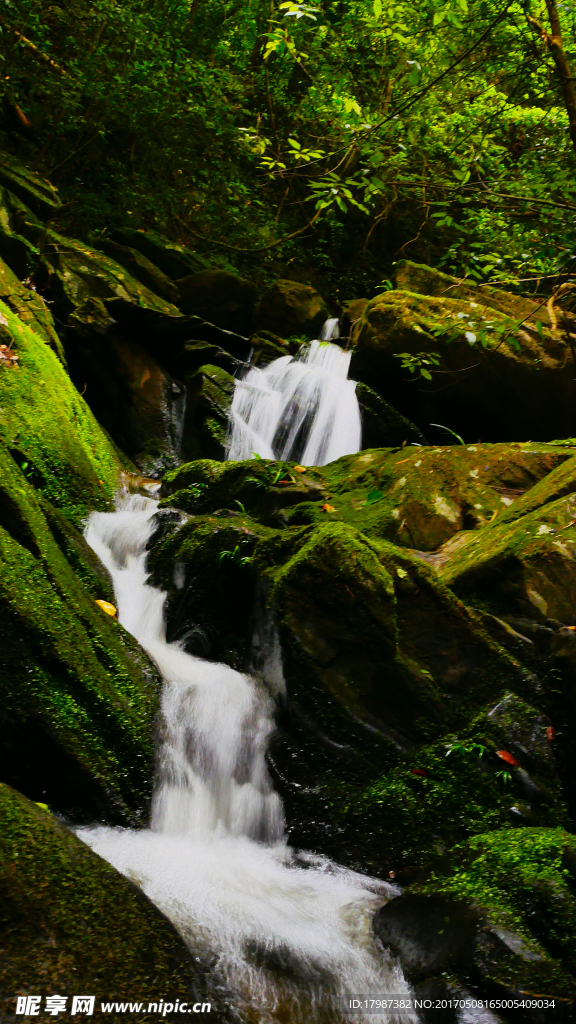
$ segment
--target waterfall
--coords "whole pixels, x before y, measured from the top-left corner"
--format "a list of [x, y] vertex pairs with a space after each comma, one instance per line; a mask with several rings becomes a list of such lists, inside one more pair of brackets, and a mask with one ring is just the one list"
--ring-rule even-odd
[[227, 459], [241, 461], [257, 456], [285, 461], [294, 460], [307, 465], [324, 465], [344, 455], [359, 452], [361, 445], [361, 422], [355, 382], [347, 378], [352, 353], [329, 341], [338, 337], [338, 319], [325, 321], [319, 340], [312, 341], [301, 358], [280, 357], [263, 369], [252, 367], [242, 379], [237, 380], [230, 414], [230, 428]]
[[[347, 993], [410, 995], [399, 968], [387, 959], [371, 932], [372, 913], [397, 890], [387, 883], [356, 874], [320, 856], [290, 851], [285, 841], [282, 804], [271, 783], [265, 760], [266, 743], [273, 727], [273, 700], [262, 679], [269, 670], [274, 693], [283, 687], [275, 630], [260, 629], [258, 658], [261, 680], [188, 654], [165, 639], [164, 594], [147, 583], [146, 546], [154, 530], [155, 499], [127, 494], [119, 500], [116, 513], [92, 513], [86, 531], [86, 540], [112, 575], [120, 620], [155, 661], [163, 678], [158, 768], [150, 829], [87, 827], [77, 829], [78, 836], [119, 871], [135, 882], [173, 923], [196, 954], [206, 955], [212, 965], [210, 980], [213, 991], [232, 993], [233, 1007], [220, 1007], [233, 1020], [275, 1024], [289, 1020], [293, 1024], [341, 1024], [359, 1019], [341, 1009]], [[415, 1019], [407, 1012], [361, 1018], [401, 1024]]]

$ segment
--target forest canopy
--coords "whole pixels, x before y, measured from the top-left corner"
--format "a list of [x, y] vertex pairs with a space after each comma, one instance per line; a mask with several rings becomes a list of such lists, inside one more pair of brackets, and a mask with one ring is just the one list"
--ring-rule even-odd
[[94, 241], [115, 226], [152, 227], [231, 264], [314, 266], [337, 292], [344, 282], [348, 296], [383, 289], [398, 259], [415, 259], [476, 280], [500, 282], [526, 290], [571, 269], [576, 256], [573, 221], [576, 208], [570, 67], [576, 62], [575, 7], [569, 4], [448, 0], [309, 0], [5, 0], [1, 19], [4, 146], [49, 177], [64, 199], [62, 223]]

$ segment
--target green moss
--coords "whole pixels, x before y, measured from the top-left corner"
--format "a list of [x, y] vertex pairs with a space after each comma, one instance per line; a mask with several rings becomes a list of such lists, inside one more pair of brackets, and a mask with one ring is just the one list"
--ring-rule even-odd
[[[3, 954], [0, 964], [0, 986], [5, 1020], [14, 1015], [16, 995], [29, 992], [50, 995], [57, 992], [70, 996], [74, 993], [95, 994], [97, 1009], [101, 1000], [164, 1001], [206, 998], [201, 966], [195, 962], [170, 924], [132, 883], [115, 871], [51, 815], [4, 785], [0, 785], [0, 924]], [[131, 1018], [140, 1024], [157, 1018], [144, 1012]]]
[[0, 439], [14, 454], [20, 465], [27, 463], [25, 471], [45, 497], [77, 525], [93, 509], [108, 507], [118, 485], [119, 463], [113, 446], [76, 390], [55, 355], [41, 339], [0, 302], [0, 311], [8, 322], [20, 358], [18, 369], [0, 369]]

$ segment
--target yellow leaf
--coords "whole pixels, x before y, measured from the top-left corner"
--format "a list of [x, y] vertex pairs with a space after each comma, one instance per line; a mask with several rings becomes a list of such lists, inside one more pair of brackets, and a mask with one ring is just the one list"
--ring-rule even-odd
[[104, 612], [112, 617], [115, 617], [117, 613], [116, 607], [112, 604], [103, 600], [96, 600], [95, 602]]
[[306, 472], [306, 467], [301, 465], [297, 465], [293, 467], [295, 471], [299, 473], [303, 473]]
[[337, 511], [335, 507], [327, 503], [325, 503], [322, 507], [322, 511], [323, 511], [330, 513], [335, 512]]

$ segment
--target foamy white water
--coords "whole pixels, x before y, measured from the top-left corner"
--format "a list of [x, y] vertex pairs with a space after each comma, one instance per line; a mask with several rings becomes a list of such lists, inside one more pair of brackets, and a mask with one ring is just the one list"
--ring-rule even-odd
[[[82, 828], [77, 833], [89, 846], [140, 887], [171, 920], [194, 952], [210, 954], [215, 985], [228, 989], [233, 1009], [263, 1024], [282, 1022], [332, 1024], [358, 1019], [341, 1011], [346, 993], [410, 994], [399, 969], [387, 960], [372, 933], [371, 920], [375, 909], [396, 892], [391, 885], [353, 873], [322, 857], [291, 852], [284, 842], [282, 804], [271, 783], [265, 761], [266, 744], [273, 726], [273, 702], [267, 687], [248, 676], [187, 654], [177, 645], [165, 642], [164, 594], [147, 584], [145, 547], [152, 532], [156, 502], [148, 497], [123, 497], [116, 512], [91, 515], [85, 538], [112, 574], [120, 622], [135, 636], [157, 664], [163, 677], [161, 745], [150, 829]], [[414, 1020], [407, 1014], [377, 1017], [381, 1023]], [[279, 686], [277, 666], [273, 670], [275, 691]]]
[[361, 446], [361, 421], [355, 382], [347, 378], [351, 354], [329, 341], [338, 336], [338, 319], [325, 321], [319, 340], [312, 341], [302, 358], [280, 357], [264, 369], [252, 368], [243, 379], [237, 380], [230, 415], [230, 431], [227, 458], [231, 460], [247, 460], [259, 455], [264, 458], [298, 461], [306, 465], [324, 465], [342, 456], [359, 451]]

